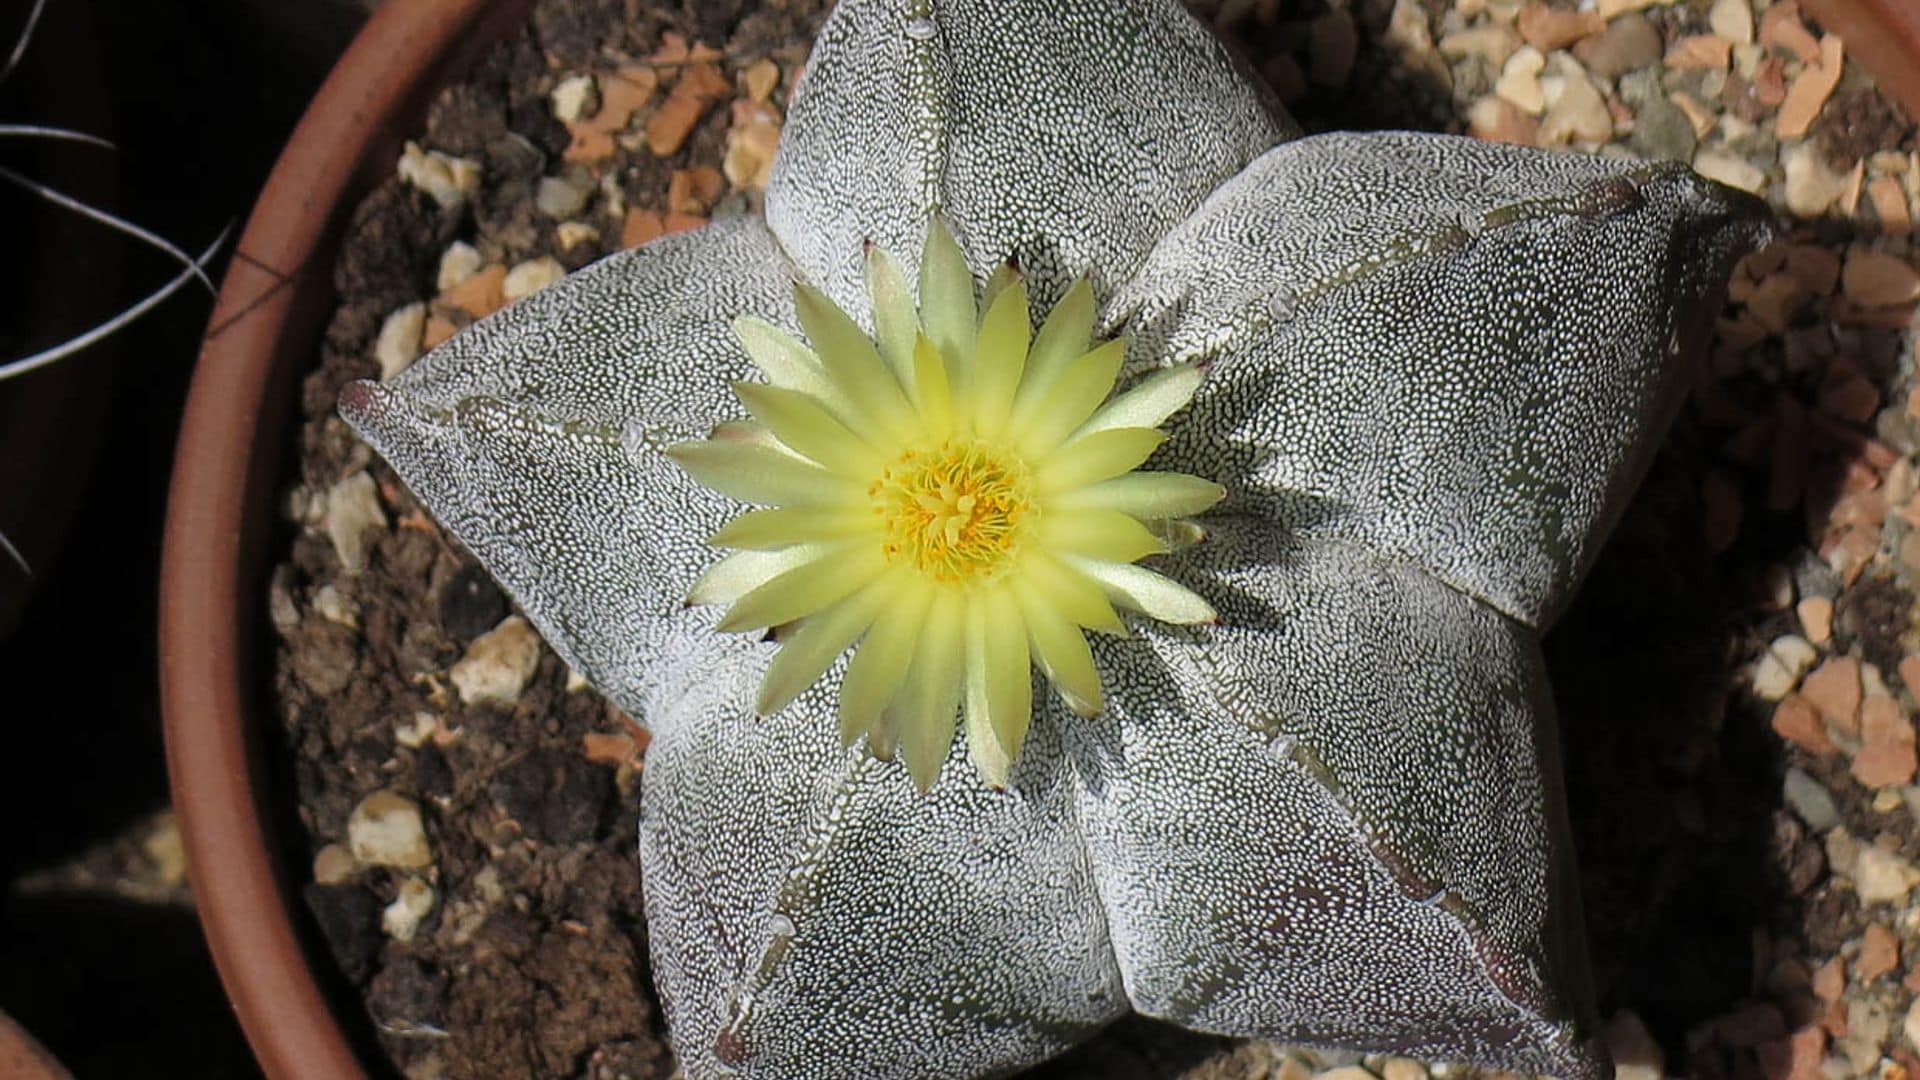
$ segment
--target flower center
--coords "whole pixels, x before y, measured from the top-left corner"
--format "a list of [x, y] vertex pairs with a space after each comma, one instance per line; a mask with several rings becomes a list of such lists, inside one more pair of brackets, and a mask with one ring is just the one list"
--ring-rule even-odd
[[977, 441], [950, 440], [931, 447], [904, 451], [868, 488], [874, 510], [882, 523], [884, 549], [889, 561], [910, 565], [937, 581], [953, 584], [987, 581], [1006, 567], [1017, 550], [1026, 522], [1034, 512], [1031, 481], [1025, 464], [1018, 457]]

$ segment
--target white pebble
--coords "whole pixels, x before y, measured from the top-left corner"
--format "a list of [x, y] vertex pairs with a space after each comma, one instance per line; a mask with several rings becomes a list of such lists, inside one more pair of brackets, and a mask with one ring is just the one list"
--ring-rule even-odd
[[372, 528], [385, 528], [387, 520], [381, 507], [375, 482], [364, 470], [342, 479], [328, 491], [325, 524], [327, 534], [344, 569], [349, 573], [356, 573], [365, 567], [367, 550], [366, 531]]
[[336, 885], [348, 882], [359, 872], [360, 864], [347, 847], [338, 843], [325, 845], [315, 855], [313, 866], [313, 881], [323, 885]]
[[1747, 0], [1715, 0], [1709, 14], [1709, 25], [1714, 34], [1738, 46], [1750, 44], [1754, 42], [1754, 24], [1752, 10]]
[[1759, 193], [1765, 184], [1766, 174], [1743, 158], [1712, 150], [1701, 150], [1696, 154], [1693, 164], [1695, 171], [1706, 177], [1755, 194]]
[[387, 381], [407, 368], [421, 354], [424, 329], [427, 317], [427, 305], [423, 302], [413, 302], [395, 310], [386, 317], [378, 334], [375, 347], [375, 358], [379, 366], [381, 381]]
[[515, 614], [473, 641], [460, 661], [454, 664], [449, 674], [462, 700], [469, 704], [492, 704], [510, 706], [517, 701], [538, 668], [541, 644], [539, 637], [523, 617]]
[[473, 246], [463, 241], [455, 241], [444, 251], [438, 264], [436, 279], [437, 292], [446, 292], [469, 279], [481, 269], [484, 263], [481, 253]]
[[540, 290], [564, 277], [566, 272], [563, 266], [551, 256], [543, 256], [521, 262], [509, 269], [503, 284], [503, 297], [510, 303]]
[[361, 864], [405, 868], [417, 868], [431, 865], [432, 857], [419, 807], [411, 800], [387, 788], [366, 796], [353, 810], [348, 821], [348, 846], [354, 858]]
[[1783, 149], [1782, 160], [1785, 178], [1785, 199], [1789, 209], [1799, 217], [1817, 217], [1824, 215], [1846, 192], [1849, 186], [1848, 177], [1831, 169], [1813, 141], [1802, 141]]
[[1853, 870], [1854, 883], [1861, 901], [1868, 904], [1882, 902], [1903, 903], [1914, 886], [1920, 883], [1920, 872], [1907, 860], [1872, 844], [1862, 844], [1859, 849]]
[[598, 85], [591, 74], [581, 74], [561, 80], [549, 95], [554, 117], [565, 123], [571, 123], [597, 112], [599, 104]]
[[1787, 634], [1775, 639], [1764, 654], [1755, 662], [1751, 675], [1754, 693], [1763, 700], [1779, 701], [1794, 689], [1801, 677], [1819, 657], [1817, 649], [1799, 635]]
[[400, 180], [426, 193], [444, 210], [458, 209], [478, 188], [481, 176], [480, 165], [473, 161], [423, 149], [416, 142], [408, 141], [395, 170]]
[[1538, 76], [1545, 65], [1545, 57], [1536, 49], [1529, 45], [1518, 49], [1509, 57], [1494, 88], [1495, 94], [1529, 115], [1539, 116], [1546, 109], [1546, 96]]
[[431, 912], [436, 900], [435, 890], [424, 881], [415, 877], [410, 877], [402, 883], [397, 898], [382, 911], [382, 929], [393, 939], [400, 942], [410, 941], [427, 915]]
[[591, 188], [581, 186], [563, 177], [542, 177], [536, 192], [536, 206], [542, 214], [555, 219], [568, 219], [577, 216], [584, 208], [591, 193]]

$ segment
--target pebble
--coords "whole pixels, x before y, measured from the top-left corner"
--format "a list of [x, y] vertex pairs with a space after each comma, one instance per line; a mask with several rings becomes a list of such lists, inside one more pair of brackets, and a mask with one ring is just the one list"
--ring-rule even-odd
[[564, 252], [583, 245], [597, 243], [600, 234], [598, 227], [579, 221], [565, 221], [555, 226], [555, 237], [557, 246]]
[[1892, 1021], [1890, 1014], [1876, 1003], [1865, 1000], [1856, 1000], [1849, 1004], [1846, 1014], [1846, 1034], [1836, 1040], [1836, 1046], [1846, 1058], [1854, 1076], [1864, 1077], [1876, 1074], [1881, 1055], [1881, 1049], [1887, 1037], [1891, 1033]]
[[1617, 78], [1631, 72], [1649, 68], [1661, 58], [1663, 44], [1659, 32], [1644, 15], [1633, 13], [1613, 20], [1601, 35], [1583, 40], [1575, 50], [1576, 56], [1596, 75], [1603, 78]]
[[382, 381], [390, 380], [408, 367], [421, 353], [427, 314], [427, 304], [417, 301], [398, 308], [386, 317], [377, 335], [374, 352]]
[[387, 518], [380, 504], [376, 485], [371, 476], [363, 470], [341, 480], [331, 487], [326, 496], [325, 529], [344, 570], [351, 575], [365, 568], [367, 547], [366, 532], [370, 529], [387, 527]]
[[444, 210], [451, 211], [461, 206], [479, 187], [481, 172], [479, 163], [424, 149], [415, 142], [407, 141], [396, 167], [397, 176], [403, 182], [427, 194]]
[[444, 250], [438, 264], [436, 274], [436, 292], [444, 293], [458, 286], [478, 273], [484, 264], [484, 258], [475, 247], [463, 241], [455, 241]]
[[336, 842], [324, 846], [315, 854], [312, 871], [313, 880], [320, 885], [338, 885], [348, 883], [359, 873], [360, 864], [348, 847]]
[[1883, 788], [1912, 782], [1916, 768], [1915, 735], [1912, 725], [1896, 701], [1889, 696], [1875, 695], [1865, 699], [1860, 718], [1861, 746], [1851, 762], [1850, 770], [1855, 779], [1868, 788]]
[[1888, 235], [1906, 235], [1911, 232], [1912, 220], [1909, 203], [1906, 192], [1899, 180], [1891, 176], [1879, 176], [1867, 183], [1867, 193], [1881, 227], [1881, 232]]
[[187, 882], [188, 867], [184, 841], [175, 816], [170, 812], [164, 812], [154, 819], [151, 830], [140, 840], [141, 852], [151, 864], [155, 878], [166, 886], [180, 886]]
[[695, 168], [675, 170], [670, 176], [667, 196], [668, 210], [676, 212], [694, 214], [706, 214], [723, 191], [725, 181], [721, 171], [711, 166], [700, 166]]
[[1839, 81], [1844, 68], [1844, 48], [1837, 35], [1827, 34], [1819, 42], [1819, 62], [1809, 64], [1794, 78], [1778, 111], [1775, 122], [1776, 133], [1783, 139], [1804, 136]]
[[1802, 637], [1789, 634], [1775, 639], [1754, 665], [1752, 678], [1754, 692], [1764, 700], [1778, 701], [1790, 694], [1800, 678], [1819, 656], [1818, 651]]
[[358, 628], [359, 604], [345, 596], [334, 584], [330, 583], [321, 587], [315, 594], [313, 600], [313, 607], [315, 611], [328, 620], [350, 628]]
[[1910, 304], [1920, 299], [1920, 272], [1903, 259], [1858, 247], [1848, 250], [1843, 269], [1841, 287], [1847, 298], [1865, 307], [1873, 307]]
[[1552, 73], [1561, 86], [1540, 126], [1538, 144], [1549, 146], [1573, 142], [1599, 143], [1611, 139], [1613, 132], [1613, 120], [1604, 100], [1582, 67], [1569, 54], [1559, 53], [1552, 58]]
[[769, 101], [779, 82], [780, 72], [778, 65], [770, 59], [763, 57], [752, 64], [742, 73], [741, 80], [742, 86], [750, 100], [763, 103]]
[[1597, 13], [1553, 8], [1538, 0], [1534, 0], [1521, 9], [1517, 21], [1518, 34], [1531, 46], [1543, 53], [1564, 49], [1582, 39], [1603, 32], [1605, 24]]
[[1424, 1063], [1408, 1058], [1395, 1057], [1387, 1059], [1381, 1063], [1378, 1070], [1381, 1080], [1428, 1080], [1430, 1073]]
[[1787, 769], [1783, 779], [1783, 796], [1787, 805], [1811, 831], [1824, 833], [1840, 824], [1841, 818], [1835, 800], [1827, 788], [1798, 766]]
[[361, 864], [409, 869], [430, 866], [433, 860], [419, 807], [412, 800], [389, 789], [381, 789], [365, 797], [352, 811], [347, 824], [348, 846], [354, 859]]
[[1816, 145], [1810, 141], [1802, 141], [1786, 148], [1781, 155], [1785, 176], [1785, 200], [1790, 211], [1800, 217], [1818, 217], [1824, 215], [1846, 192], [1849, 178], [1830, 169]]
[[1718, 126], [1718, 116], [1712, 110], [1692, 96], [1682, 91], [1675, 91], [1669, 95], [1669, 101], [1686, 114], [1693, 128], [1696, 138], [1704, 138]]
[[1916, 997], [1906, 1013], [1902, 1028], [1904, 1036], [1910, 1045], [1920, 1046], [1920, 997]]
[[1357, 54], [1358, 36], [1351, 14], [1337, 8], [1317, 18], [1310, 24], [1310, 63], [1307, 75], [1310, 82], [1323, 87], [1340, 88], [1346, 85]]
[[597, 82], [589, 73], [566, 78], [557, 83], [550, 94], [550, 101], [554, 117], [564, 123], [572, 123], [593, 115], [599, 107], [599, 92]]
[[1500, 69], [1522, 44], [1520, 36], [1510, 27], [1497, 23], [1490, 23], [1446, 35], [1437, 43], [1441, 54], [1450, 59], [1458, 60], [1470, 57], [1477, 57], [1485, 61], [1490, 69]]
[[1829, 659], [1806, 676], [1800, 687], [1801, 694], [1817, 709], [1824, 720], [1839, 730], [1850, 732], [1859, 730], [1858, 714], [1863, 694], [1860, 662], [1853, 657], [1840, 656]]
[[1725, 39], [1711, 34], [1684, 37], [1675, 42], [1665, 55], [1664, 62], [1666, 67], [1676, 70], [1694, 70], [1725, 71], [1730, 64], [1731, 43]]
[[732, 123], [728, 131], [727, 146], [723, 162], [724, 175], [734, 188], [741, 190], [764, 190], [769, 179], [782, 128], [778, 114], [767, 104], [750, 101], [736, 101], [732, 107]]
[[483, 318], [505, 305], [504, 286], [507, 269], [502, 263], [493, 263], [482, 268], [451, 288], [440, 294], [439, 301], [465, 312], [474, 319]]
[[1912, 863], [1898, 855], [1871, 844], [1859, 845], [1851, 874], [1858, 894], [1862, 902], [1867, 904], [1884, 902], [1903, 903], [1914, 886], [1920, 883], [1920, 870], [1916, 870]]
[[1894, 970], [1899, 964], [1899, 941], [1896, 935], [1884, 925], [1874, 923], [1867, 927], [1860, 940], [1859, 950], [1853, 964], [1854, 978], [1860, 982], [1870, 982]]
[[1601, 18], [1610, 20], [1620, 15], [1656, 6], [1665, 6], [1675, 2], [1675, 0], [1597, 0], [1596, 9]]
[[502, 284], [502, 293], [506, 302], [511, 303], [540, 290], [558, 281], [565, 276], [566, 270], [556, 259], [549, 255], [527, 260], [517, 264], [507, 271]]
[[1797, 244], [1788, 249], [1785, 264], [1786, 270], [1805, 286], [1813, 295], [1831, 295], [1838, 286], [1841, 270], [1841, 259], [1827, 247], [1808, 244]]
[[1817, 710], [1803, 697], [1797, 694], [1790, 694], [1775, 707], [1770, 724], [1775, 733], [1812, 754], [1827, 754], [1836, 752], [1837, 748], [1831, 740]]
[[1697, 138], [1690, 118], [1666, 97], [1656, 94], [1647, 97], [1639, 108], [1631, 138], [1631, 144], [1638, 153], [1648, 158], [1684, 162], [1691, 161], [1697, 148]]
[[1467, 114], [1469, 133], [1478, 138], [1521, 145], [1532, 145], [1538, 128], [1537, 121], [1508, 102], [1494, 95], [1488, 95], [1474, 102]]
[[1772, 4], [1762, 16], [1760, 26], [1760, 43], [1770, 48], [1783, 49], [1791, 53], [1803, 64], [1810, 64], [1820, 60], [1820, 45], [1798, 17], [1798, 4], [1788, 0]]
[[462, 700], [469, 704], [514, 705], [539, 666], [541, 643], [538, 635], [523, 617], [514, 614], [472, 642], [461, 659], [452, 666], [449, 675]]
[[408, 877], [401, 885], [396, 899], [383, 910], [381, 920], [383, 930], [394, 940], [403, 943], [412, 940], [421, 923], [432, 910], [436, 901], [436, 891], [419, 877]]
[[1611, 1017], [1605, 1025], [1602, 1037], [1615, 1064], [1615, 1080], [1660, 1080], [1664, 1075], [1664, 1053], [1641, 1019], [1631, 1009], [1622, 1009]]
[[591, 185], [579, 183], [575, 178], [548, 176], [540, 179], [536, 193], [536, 206], [542, 214], [555, 219], [568, 219], [577, 216], [585, 207], [593, 189]]
[[1743, 157], [1715, 150], [1701, 150], [1694, 156], [1693, 169], [1703, 176], [1755, 194], [1760, 193], [1765, 185], [1766, 174]]
[[1831, 637], [1833, 610], [1833, 601], [1827, 597], [1813, 596], [1801, 600], [1796, 606], [1796, 612], [1806, 638], [1812, 643], [1818, 645], [1826, 643]]
[[1715, 0], [1708, 14], [1709, 25], [1715, 34], [1737, 45], [1751, 44], [1754, 40], [1754, 16], [1748, 0]]
[[1494, 86], [1496, 96], [1529, 115], [1538, 116], [1546, 110], [1545, 92], [1538, 77], [1545, 66], [1545, 55], [1531, 46], [1522, 46], [1509, 58]]

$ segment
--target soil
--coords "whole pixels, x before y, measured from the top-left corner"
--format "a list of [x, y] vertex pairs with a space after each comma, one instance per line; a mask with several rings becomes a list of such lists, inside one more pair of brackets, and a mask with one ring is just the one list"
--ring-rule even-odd
[[[781, 104], [823, 14], [824, 0], [658, 4], [637, 0], [543, 0], [525, 33], [495, 49], [469, 78], [441, 95], [418, 142], [427, 149], [481, 163], [482, 183], [456, 210], [395, 179], [359, 207], [335, 274], [341, 300], [303, 393], [298, 475], [289, 479], [290, 548], [273, 581], [277, 695], [315, 877], [305, 897], [347, 984], [364, 999], [370, 1036], [396, 1072], [411, 1077], [666, 1077], [675, 1071], [649, 981], [634, 835], [645, 734], [542, 650], [536, 671], [511, 707], [464, 705], [443, 674], [512, 610], [509, 601], [334, 415], [343, 383], [377, 375], [374, 343], [391, 312], [432, 297], [429, 342], [494, 307], [436, 283], [443, 252], [457, 241], [474, 246], [484, 267], [514, 267], [548, 254], [573, 270], [660, 226], [758, 210], [758, 191], [734, 183], [687, 203], [687, 172], [726, 162], [731, 116], [723, 101], [665, 155], [632, 136], [586, 156], [549, 99], [563, 78], [650, 66], [672, 80], [681, 42], [713, 44], [727, 79], [743, 89], [755, 64], [776, 64]], [[1835, 612], [1821, 655], [1855, 656], [1890, 677], [1913, 650], [1911, 572], [1881, 552], [1862, 568], [1837, 573], [1822, 542], [1828, 514], [1852, 491], [1860, 447], [1888, 423], [1796, 449], [1797, 481], [1780, 501], [1779, 425], [1748, 434], [1785, 399], [1822, 401], [1840, 354], [1890, 402], [1907, 377], [1900, 324], [1858, 326], [1815, 301], [1763, 341], [1721, 342], [1713, 365], [1740, 424], [1698, 403], [1684, 415], [1574, 608], [1549, 640], [1602, 1016], [1645, 1023], [1674, 1071], [1703, 1076], [1775, 1074], [1777, 1044], [1833, 1012], [1812, 972], [1846, 954], [1873, 920], [1834, 864], [1837, 842], [1782, 806], [1782, 773], [1801, 768], [1834, 797], [1843, 832], [1920, 859], [1914, 804], [1853, 782], [1846, 757], [1811, 751], [1775, 734], [1773, 702], [1746, 689], [1753, 660], [1782, 635], [1803, 633], [1795, 597], [1831, 597]], [[1469, 90], [1492, 79], [1414, 50], [1393, 4], [1297, 5], [1281, 20], [1271, 4], [1194, 0], [1195, 12], [1214, 23], [1311, 128], [1465, 128]], [[1250, 1077], [1307, 1075], [1299, 1059], [1134, 1018], [1033, 1074], [1050, 1077]], [[1810, 132], [1831, 168], [1843, 172], [1876, 151], [1913, 144], [1913, 124], [1852, 71]], [[431, 866], [338, 866], [354, 807], [380, 790], [396, 791], [424, 809]], [[367, 530], [365, 568], [350, 573], [323, 528], [329, 490], [361, 471], [372, 475], [389, 527]], [[564, 224], [536, 207], [542, 177], [588, 177], [588, 206]], [[410, 880], [432, 887], [432, 909], [408, 936], [382, 923]], [[1841, 254], [1859, 235], [1844, 222], [1795, 223], [1794, 240]], [[1704, 32], [1704, 6], [1647, 12], [1662, 41]], [[1468, 6], [1435, 2], [1417, 10], [1438, 40]], [[1896, 1017], [1913, 995], [1882, 980], [1874, 1008]], [[1313, 57], [1349, 36], [1353, 60], [1330, 74]], [[1778, 144], [1748, 147], [1777, 176]], [[1753, 111], [1729, 82], [1726, 108]]]

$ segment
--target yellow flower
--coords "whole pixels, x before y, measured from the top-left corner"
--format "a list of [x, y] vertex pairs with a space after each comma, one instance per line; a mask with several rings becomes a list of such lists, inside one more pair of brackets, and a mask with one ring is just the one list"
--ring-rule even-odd
[[774, 713], [812, 685], [844, 650], [856, 646], [837, 703], [842, 738], [849, 744], [864, 734], [876, 756], [900, 754], [918, 787], [929, 787], [949, 752], [960, 714], [972, 760], [988, 785], [1002, 786], [1030, 727], [1034, 662], [1075, 712], [1089, 716], [1101, 710], [1102, 688], [1083, 629], [1125, 634], [1116, 605], [1176, 624], [1216, 621], [1206, 601], [1136, 561], [1199, 535], [1184, 518], [1209, 508], [1225, 494], [1218, 484], [1180, 473], [1135, 471], [1165, 438], [1155, 427], [1188, 402], [1202, 377], [1194, 365], [1166, 368], [1108, 401], [1125, 354], [1125, 340], [1090, 341], [1096, 306], [1085, 278], [1072, 287], [1032, 336], [1026, 285], [1009, 267], [988, 281], [981, 316], [964, 256], [943, 224], [933, 223], [922, 262], [918, 310], [897, 263], [874, 247], [866, 263], [877, 341], [821, 293], [797, 284], [796, 311], [811, 347], [759, 318], [741, 317], [734, 330], [768, 383], [736, 383], [735, 390], [756, 422], [725, 423], [708, 440], [677, 445], [668, 451], [694, 479], [726, 495], [760, 506], [719, 529], [709, 542], [733, 550], [694, 583], [688, 602], [728, 604], [721, 630], [788, 629], [762, 684], [757, 709]]

